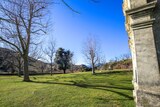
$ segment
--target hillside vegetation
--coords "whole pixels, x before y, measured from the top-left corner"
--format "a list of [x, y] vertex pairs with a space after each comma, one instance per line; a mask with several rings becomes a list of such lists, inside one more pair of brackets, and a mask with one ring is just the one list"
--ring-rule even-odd
[[125, 69], [132, 70], [132, 59], [124, 59], [126, 60], [122, 60], [109, 62], [103, 65], [100, 69], [104, 70], [108, 70], [113, 69], [111, 70], [118, 69]]
[[0, 92], [0, 107], [135, 107], [132, 94], [133, 87], [131, 82], [132, 78], [132, 72], [122, 71], [114, 71], [106, 72], [108, 71], [104, 72], [98, 73], [95, 75], [93, 75], [89, 72], [78, 73], [68, 74], [59, 74], [51, 76], [47, 75], [43, 76], [31, 76], [31, 78], [32, 82], [22, 82], [22, 78], [20, 78], [16, 76], [0, 76], [0, 85], [1, 83]]

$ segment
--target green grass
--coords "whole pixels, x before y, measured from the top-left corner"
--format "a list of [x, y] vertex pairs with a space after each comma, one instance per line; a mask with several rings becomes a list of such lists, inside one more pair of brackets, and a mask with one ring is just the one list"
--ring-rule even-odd
[[41, 76], [31, 76], [31, 78], [33, 82], [22, 82], [22, 78], [21, 78], [14, 76], [0, 76], [0, 107], [135, 107], [132, 94], [133, 87], [131, 83], [132, 77], [132, 72], [120, 71], [114, 71], [112, 72], [107, 72], [97, 73], [96, 75], [92, 75], [90, 72], [84, 73], [65, 74], [60, 74], [51, 76], [47, 75]]

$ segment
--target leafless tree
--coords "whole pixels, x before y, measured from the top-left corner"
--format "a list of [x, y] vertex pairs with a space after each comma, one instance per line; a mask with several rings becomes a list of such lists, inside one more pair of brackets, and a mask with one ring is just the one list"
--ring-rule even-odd
[[125, 53], [127, 54], [122, 54], [120, 57], [121, 60], [124, 60], [131, 59], [131, 54], [129, 53]]
[[[46, 15], [47, 11], [48, 4], [47, 0], [1, 0], [0, 5], [0, 31], [1, 29], [0, 36], [0, 40], [9, 44], [15, 47], [23, 59], [24, 63], [24, 81], [30, 81], [28, 67], [28, 55], [30, 50], [30, 46], [33, 44], [37, 44], [35, 42], [35, 37], [37, 37], [40, 35], [45, 34], [45, 30], [47, 26], [44, 19]], [[15, 42], [17, 41], [17, 39], [20, 44], [20, 49]]]
[[[5, 63], [7, 63], [5, 64], [13, 68], [13, 70], [16, 70], [18, 74], [19, 78], [21, 76], [22, 72], [21, 73], [22, 69], [23, 66], [22, 65], [23, 61], [21, 56], [20, 56], [18, 52], [16, 52], [15, 48], [10, 46], [11, 45], [3, 44], [5, 45], [0, 51], [1, 51], [0, 55], [1, 53], [1, 59], [2, 57], [1, 61]], [[3, 63], [0, 65], [5, 65]]]
[[54, 61], [54, 57], [56, 50], [56, 40], [52, 38], [48, 41], [48, 43], [47, 47], [43, 50], [45, 55], [47, 56], [45, 57], [46, 61], [50, 64], [50, 73], [52, 76], [53, 72]]
[[[10, 58], [6, 58], [8, 59], [6, 60], [12, 64], [12, 67], [13, 65], [15, 69], [18, 69], [17, 73], [19, 77], [21, 77], [23, 65], [23, 58], [22, 57], [15, 47], [6, 43], [4, 43], [5, 47], [5, 48], [10, 49], [11, 52], [8, 54], [10, 54]], [[16, 42], [15, 43], [16, 45], [20, 50], [21, 46], [17, 39], [15, 39]]]
[[23, 60], [20, 54], [18, 52], [17, 55], [16, 59], [18, 64], [14, 65], [18, 68], [18, 76], [21, 77], [22, 71], [23, 66], [24, 68], [23, 64]]
[[89, 38], [88, 38], [84, 44], [82, 51], [87, 61], [89, 61], [90, 65], [91, 63], [92, 69], [92, 74], [95, 74], [95, 67], [98, 62], [99, 61], [101, 57], [100, 54], [101, 54], [100, 45], [98, 41], [97, 41], [95, 37], [91, 37]]
[[75, 69], [76, 61], [75, 57], [74, 56], [74, 52], [73, 54], [73, 58], [72, 56], [71, 60], [70, 64], [71, 62], [70, 67], [70, 71], [73, 73]]
[[[13, 58], [11, 57], [11, 51], [9, 51], [8, 49], [5, 48], [2, 48], [0, 49], [0, 68], [2, 68], [4, 71], [9, 73], [9, 69], [12, 68], [13, 66], [12, 66], [12, 63], [13, 62], [11, 58]], [[12, 61], [12, 62], [11, 62]]]
[[42, 63], [38, 66], [40, 66], [41, 72], [43, 74], [45, 69], [47, 68], [47, 64], [46, 63]]

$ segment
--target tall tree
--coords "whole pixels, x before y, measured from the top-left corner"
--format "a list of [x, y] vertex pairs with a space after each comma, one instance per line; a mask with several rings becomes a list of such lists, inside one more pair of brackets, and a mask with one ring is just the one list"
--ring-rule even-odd
[[64, 70], [63, 71], [65, 75], [67, 69], [69, 69], [71, 65], [71, 61], [73, 56], [73, 54], [70, 50], [66, 50], [62, 48], [59, 48], [56, 52], [55, 58], [55, 62], [60, 70]]
[[[42, 34], [45, 34], [46, 24], [44, 19], [46, 15], [47, 11], [48, 4], [47, 0], [1, 0], [0, 5], [0, 31], [1, 29], [0, 36], [0, 40], [9, 44], [16, 48], [19, 53], [23, 59], [24, 69], [24, 77], [23, 81], [27, 81], [26, 82], [30, 81], [28, 67], [28, 62], [29, 58], [28, 55], [30, 50], [30, 46], [33, 44], [37, 44], [35, 42], [35, 37], [37, 37]], [[17, 43], [16, 42], [20, 43], [20, 48], [16, 45]]]
[[82, 52], [84, 56], [89, 63], [92, 67], [92, 74], [95, 74], [95, 68], [96, 64], [100, 61], [101, 55], [100, 47], [99, 43], [95, 37], [89, 37], [85, 42], [83, 47]]

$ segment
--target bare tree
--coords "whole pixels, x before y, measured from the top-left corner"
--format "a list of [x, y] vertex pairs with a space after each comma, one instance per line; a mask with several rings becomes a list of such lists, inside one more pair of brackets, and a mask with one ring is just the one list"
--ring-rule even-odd
[[95, 74], [95, 67], [99, 60], [100, 60], [101, 56], [100, 57], [101, 51], [100, 50], [100, 46], [97, 40], [95, 39], [97, 38], [91, 37], [89, 38], [88, 38], [84, 44], [82, 51], [87, 61], [89, 61], [90, 65], [91, 63], [92, 69], [92, 74]]
[[129, 53], [125, 53], [127, 54], [122, 54], [120, 57], [121, 60], [124, 60], [131, 59], [131, 54]]
[[[47, 0], [1, 0], [0, 5], [0, 28], [1, 32], [0, 40], [9, 44], [10, 45], [14, 46], [22, 57], [24, 62], [24, 81], [30, 81], [28, 67], [28, 56], [30, 49], [31, 44], [35, 44], [34, 37], [38, 37], [37, 36], [45, 33], [46, 24], [44, 19], [46, 15], [47, 12], [46, 11], [48, 4]], [[19, 48], [15, 43], [16, 41], [14, 40], [18, 40], [18, 43], [19, 41], [21, 47]]]
[[46, 55], [46, 58], [44, 58], [48, 61], [46, 62], [49, 62], [50, 66], [50, 72], [52, 76], [53, 72], [53, 67], [54, 61], [54, 57], [56, 50], [56, 42], [53, 38], [49, 40], [47, 47], [43, 50], [45, 55]]
[[73, 73], [75, 69], [76, 61], [75, 56], [74, 58], [74, 53], [72, 53], [73, 55], [71, 58], [70, 64], [71, 62], [70, 67], [70, 71]]
[[21, 77], [23, 65], [23, 60], [21, 56], [18, 52], [13, 52], [15, 53], [10, 53], [10, 58], [6, 60], [8, 60], [8, 62], [10, 62], [15, 69], [18, 69], [17, 73], [19, 77]]
[[21, 73], [22, 69], [23, 65], [22, 66], [23, 61], [21, 56], [20, 56], [18, 52], [16, 52], [16, 50], [12, 47], [10, 45], [4, 44], [6, 45], [2, 48], [1, 48], [0, 52], [1, 50], [1, 57], [2, 55], [1, 59], [2, 57], [1, 61], [7, 63], [5, 64], [11, 67], [13, 67], [13, 70], [16, 70], [19, 77], [21, 76], [22, 72]]
[[42, 75], [43, 74], [45, 69], [47, 68], [47, 64], [45, 63], [41, 63], [39, 66], [41, 70]]
[[10, 73], [9, 72], [10, 67], [11, 69], [12, 63], [11, 61], [12, 61], [11, 57], [12, 58], [10, 53], [12, 52], [5, 48], [0, 48], [0, 68], [4, 70], [3, 71]]
[[19, 63], [15, 65], [18, 69], [18, 76], [21, 77], [22, 71], [23, 66], [24, 68], [23, 64], [23, 60], [20, 54], [18, 52], [16, 59], [17, 59], [17, 63]]
[[[6, 43], [4, 43], [4, 44], [7, 49], [11, 49], [12, 50], [12, 54], [11, 52], [10, 55], [12, 57], [8, 58], [8, 62], [12, 63], [12, 66], [15, 66], [13, 67], [18, 69], [17, 73], [19, 77], [21, 77], [23, 65], [23, 58], [22, 57], [15, 47], [11, 45], [9, 45]], [[16, 45], [20, 50], [21, 46], [17, 39], [15, 39], [16, 42], [15, 43]]]

